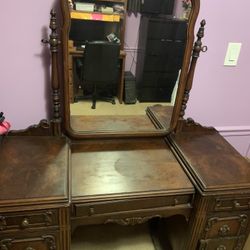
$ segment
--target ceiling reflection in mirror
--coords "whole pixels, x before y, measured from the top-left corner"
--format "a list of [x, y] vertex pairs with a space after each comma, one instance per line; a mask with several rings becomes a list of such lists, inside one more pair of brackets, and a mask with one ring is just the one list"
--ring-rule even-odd
[[187, 36], [187, 24], [191, 8], [191, 1], [173, 0], [160, 0], [156, 2], [152, 0], [144, 0], [144, 4], [140, 5], [140, 10], [131, 8], [131, 0], [127, 5], [126, 0], [69, 0], [70, 25], [68, 47], [68, 83], [70, 114], [70, 125], [73, 130], [78, 132], [97, 131], [149, 131], [157, 129], [168, 130], [176, 97]]

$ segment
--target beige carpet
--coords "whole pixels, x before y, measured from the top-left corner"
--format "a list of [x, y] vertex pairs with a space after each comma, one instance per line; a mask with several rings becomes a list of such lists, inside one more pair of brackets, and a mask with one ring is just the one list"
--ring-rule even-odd
[[116, 99], [116, 104], [114, 105], [108, 102], [98, 101], [96, 104], [96, 109], [91, 109], [91, 101], [85, 101], [78, 101], [77, 103], [71, 104], [70, 105], [70, 111], [71, 115], [145, 115], [146, 113], [145, 111], [147, 107], [152, 106], [156, 104], [160, 104], [164, 106], [168, 106], [172, 104], [168, 103], [141, 103], [137, 102], [136, 104], [120, 104]]
[[244, 250], [250, 250], [250, 236], [249, 236], [244, 248]]
[[[72, 238], [72, 242], [71, 249], [74, 250], [137, 250], [155, 250], [149, 231], [147, 224], [140, 225], [136, 226], [121, 226], [110, 224], [110, 225], [79, 227], [75, 232]], [[249, 237], [243, 250], [250, 250], [250, 237]]]
[[152, 242], [151, 238], [147, 224], [140, 225], [136, 226], [122, 226], [110, 224], [109, 225], [95, 226], [81, 227], [76, 230], [72, 238], [72, 242], [71, 249], [74, 250], [128, 250], [134, 250], [132, 249], [141, 250], [155, 250], [154, 246]]

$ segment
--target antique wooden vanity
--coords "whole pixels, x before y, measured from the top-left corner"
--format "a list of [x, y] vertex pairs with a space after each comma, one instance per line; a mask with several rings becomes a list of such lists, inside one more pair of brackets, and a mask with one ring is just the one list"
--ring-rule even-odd
[[[191, 87], [196, 62], [200, 52], [206, 50], [200, 41], [203, 36], [205, 22], [202, 20], [194, 47], [194, 27], [199, 10], [199, 0], [192, 0], [192, 8], [190, 17], [187, 22], [187, 36], [176, 100], [173, 106], [165, 105], [148, 106], [144, 115], [122, 117], [122, 115], [100, 117], [75, 116], [71, 114], [72, 91], [70, 72], [73, 58], [69, 54], [70, 47], [69, 38], [70, 21], [74, 11], [71, 5], [72, 1], [60, 0], [63, 18], [61, 46], [58, 38], [55, 12], [51, 11], [51, 20], [50, 27], [52, 32], [49, 40], [42, 40], [50, 45], [52, 57], [52, 84], [54, 117], [51, 121], [43, 120], [38, 124], [22, 131], [13, 131], [5, 138], [0, 148], [0, 181], [1, 185], [0, 198], [0, 250], [37, 250], [54, 249], [65, 250], [74, 249], [74, 234], [81, 226], [86, 228], [99, 225], [104, 228], [109, 225], [116, 224], [126, 227], [133, 227], [143, 223], [149, 225], [156, 249], [193, 250], [239, 250], [243, 248], [250, 232], [250, 165], [214, 128], [203, 127], [192, 120], [183, 118]], [[63, 66], [63, 92], [58, 79], [58, 63]], [[105, 127], [98, 129], [97, 124], [118, 124], [116, 130]], [[63, 63], [57, 60], [59, 45], [63, 48]], [[84, 121], [92, 122], [92, 130], [85, 130]], [[126, 4], [123, 0], [115, 1]], [[82, 235], [83, 243], [86, 236]]]

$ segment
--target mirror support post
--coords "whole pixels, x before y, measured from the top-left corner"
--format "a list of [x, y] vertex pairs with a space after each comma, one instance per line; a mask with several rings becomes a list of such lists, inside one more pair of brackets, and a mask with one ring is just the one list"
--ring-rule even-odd
[[59, 46], [60, 42], [58, 39], [57, 29], [56, 18], [56, 14], [55, 10], [52, 9], [50, 13], [51, 17], [50, 20], [50, 24], [49, 26], [51, 30], [50, 38], [49, 40], [45, 39], [42, 39], [42, 43], [50, 45], [51, 57], [52, 60], [51, 85], [53, 93], [52, 92], [53, 100], [53, 119], [51, 120], [52, 128], [53, 135], [58, 136], [62, 135], [61, 134], [61, 124], [60, 103], [60, 94], [59, 96], [60, 88], [58, 76], [58, 63], [57, 59], [58, 53], [58, 44]]
[[189, 94], [192, 88], [193, 81], [194, 75], [195, 70], [197, 61], [199, 57], [201, 51], [204, 52], [208, 51], [207, 50], [207, 46], [202, 46], [202, 42], [201, 40], [204, 36], [204, 27], [206, 23], [205, 19], [204, 21], [203, 19], [200, 24], [200, 27], [197, 34], [197, 39], [195, 43], [193, 48], [192, 59], [189, 70], [187, 78], [187, 83], [185, 89], [181, 107], [181, 109], [180, 113], [176, 130], [179, 131], [183, 130], [182, 129], [184, 118], [185, 112], [189, 98]]

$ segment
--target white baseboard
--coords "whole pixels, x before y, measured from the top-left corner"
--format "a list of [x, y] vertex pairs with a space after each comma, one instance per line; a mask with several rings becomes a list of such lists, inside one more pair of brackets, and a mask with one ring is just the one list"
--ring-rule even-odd
[[216, 130], [227, 140], [245, 157], [250, 158], [250, 126], [226, 126], [224, 127], [216, 127]]
[[227, 136], [250, 136], [250, 126], [226, 126], [222, 127], [215, 127], [218, 132], [222, 135], [226, 137]]

